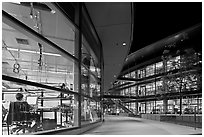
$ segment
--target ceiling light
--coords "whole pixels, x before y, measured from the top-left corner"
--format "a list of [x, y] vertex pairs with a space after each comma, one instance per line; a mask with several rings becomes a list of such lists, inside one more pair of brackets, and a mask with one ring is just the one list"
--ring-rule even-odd
[[177, 35], [173, 37], [177, 38], [181, 35], [177, 34], [179, 35]]
[[[40, 53], [36, 51], [26, 50], [20, 49], [22, 50], [18, 50], [21, 52], [31, 53], [40, 54]], [[43, 52], [42, 54], [44, 55], [57, 56], [62, 56], [60, 54], [50, 53]], [[17, 50], [19, 49], [11, 48], [7, 48], [8, 50], [15, 51], [19, 51]]]
[[54, 14], [57, 12], [55, 10], [51, 10], [51, 13]]
[[122, 45], [125, 46], [126, 46], [126, 43], [124, 41]]
[[20, 4], [22, 3], [13, 1], [12, 3], [19, 4]]
[[12, 48], [7, 48], [7, 50], [16, 51], [18, 51], [18, 49]]
[[32, 53], [38, 53], [36, 51], [26, 50], [20, 50], [21, 52]]
[[62, 56], [60, 54], [48, 53], [43, 52], [43, 55], [47, 55], [54, 56]]

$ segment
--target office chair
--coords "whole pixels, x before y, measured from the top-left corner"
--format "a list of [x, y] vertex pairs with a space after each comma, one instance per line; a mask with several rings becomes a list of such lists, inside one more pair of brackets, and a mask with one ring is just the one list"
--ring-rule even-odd
[[2, 135], [3, 133], [3, 127], [7, 127], [7, 131], [9, 136], [9, 125], [8, 125], [6, 120], [8, 115], [8, 113], [7, 108], [6, 110], [2, 104]]
[[30, 111], [30, 106], [26, 103], [28, 102], [11, 102], [10, 105], [8, 114], [7, 119], [7, 125], [11, 126], [15, 126], [16, 127], [12, 128], [11, 133], [12, 134], [16, 131], [17, 135], [18, 133], [18, 132], [22, 130], [24, 134], [26, 129], [29, 130], [29, 127], [30, 129], [32, 122], [32, 118], [31, 120], [29, 109]]

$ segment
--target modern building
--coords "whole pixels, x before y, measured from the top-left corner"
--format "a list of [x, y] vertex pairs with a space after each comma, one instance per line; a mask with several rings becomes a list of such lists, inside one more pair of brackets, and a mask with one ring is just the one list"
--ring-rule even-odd
[[151, 53], [147, 53], [144, 48], [133, 53], [128, 56], [122, 72], [118, 79], [115, 83], [113, 87], [110, 91], [110, 95], [106, 95], [106, 97], [115, 98], [122, 104], [127, 108], [137, 115], [150, 113], [151, 114], [193, 114], [195, 108], [197, 114], [203, 113], [202, 112], [202, 57], [201, 59], [202, 51], [193, 47], [201, 47], [201, 43], [197, 41], [197, 37], [201, 37], [201, 25], [198, 25], [178, 33], [174, 35], [164, 39], [158, 42], [148, 46], [147, 48], [158, 49], [158, 51], [152, 51], [155, 52], [161, 52], [163, 53], [159, 56], [150, 60], [145, 61], [137, 65], [134, 64], [140, 61], [139, 58], [141, 53], [146, 56], [151, 56]]
[[[202, 80], [202, 26], [201, 22], [202, 18], [199, 16], [191, 22], [187, 23], [173, 32], [167, 33], [155, 41], [151, 41], [145, 45], [137, 43], [139, 33], [145, 31], [138, 28], [137, 20], [139, 20], [140, 7], [136, 3], [126, 2], [93, 2], [3, 2], [2, 5], [2, 135], [19, 134], [59, 134], [80, 134], [103, 124], [105, 115], [119, 115], [146, 118], [150, 119], [154, 116], [174, 119], [197, 114], [198, 120], [198, 125], [202, 124]], [[201, 13], [195, 10], [192, 14]], [[191, 6], [195, 8], [200, 3]]]

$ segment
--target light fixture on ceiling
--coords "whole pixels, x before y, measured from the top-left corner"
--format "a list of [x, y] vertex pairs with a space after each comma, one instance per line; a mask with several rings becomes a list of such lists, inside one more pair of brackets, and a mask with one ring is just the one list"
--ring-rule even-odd
[[30, 17], [32, 20], [34, 15], [33, 14], [34, 7], [33, 9], [33, 3], [31, 1], [30, 6]]
[[124, 43], [121, 45], [126, 46], [126, 42], [122, 42]]
[[[22, 50], [18, 50], [21, 52], [32, 53], [36, 54], [40, 54], [40, 52], [28, 50], [26, 50], [20, 49]], [[60, 57], [62, 55], [53, 53], [42, 52], [43, 55], [58, 56]], [[7, 48], [8, 50], [15, 51], [19, 51], [17, 50], [19, 49], [11, 48]]]
[[42, 54], [45, 55], [56, 56], [60, 56], [58, 57], [62, 56], [60, 54], [50, 53], [43, 52]]
[[56, 11], [52, 9], [51, 12], [53, 14], [57, 13], [56, 12]]
[[177, 38], [181, 35], [177, 34], [179, 35], [174, 36], [174, 38]]
[[29, 45], [29, 43], [27, 39], [17, 38], [16, 39], [16, 40], [18, 44]]
[[12, 3], [19, 4], [20, 5], [22, 3], [13, 1]]
[[7, 48], [7, 50], [14, 51], [18, 51], [18, 49], [12, 48]]

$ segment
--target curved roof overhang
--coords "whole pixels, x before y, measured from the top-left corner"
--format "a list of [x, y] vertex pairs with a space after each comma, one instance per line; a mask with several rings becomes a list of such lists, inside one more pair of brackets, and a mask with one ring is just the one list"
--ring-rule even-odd
[[[168, 51], [168, 45], [173, 44], [175, 45], [169, 50], [175, 50], [189, 47], [193, 47], [196, 50], [200, 50], [202, 47], [202, 39], [202, 26], [201, 24], [197, 24], [197, 25], [183, 31], [177, 33], [147, 46], [141, 49], [140, 49], [133, 53], [127, 56], [127, 57], [122, 70], [119, 77], [128, 73], [134, 70], [137, 66], [154, 58], [161, 57], [163, 53], [163, 51], [167, 49]], [[151, 63], [150, 61], [149, 64]]]
[[103, 53], [104, 61], [104, 90], [106, 91], [110, 88], [117, 78], [121, 71], [126, 57], [127, 57], [132, 42], [133, 20], [133, 4], [129, 2], [86, 2], [85, 5], [86, 7], [90, 17], [94, 25], [102, 44]]

